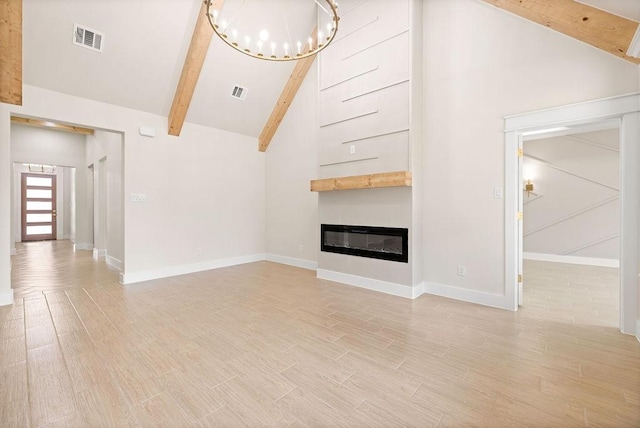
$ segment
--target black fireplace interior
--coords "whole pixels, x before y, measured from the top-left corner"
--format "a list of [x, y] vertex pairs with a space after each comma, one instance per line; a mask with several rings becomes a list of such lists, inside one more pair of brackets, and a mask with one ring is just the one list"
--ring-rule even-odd
[[321, 251], [352, 255], [378, 259], [408, 263], [408, 228], [395, 228], [343, 225], [321, 224]]

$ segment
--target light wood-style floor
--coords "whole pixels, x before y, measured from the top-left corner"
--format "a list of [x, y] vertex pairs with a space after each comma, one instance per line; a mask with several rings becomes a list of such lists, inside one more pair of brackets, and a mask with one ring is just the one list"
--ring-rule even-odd
[[596, 279], [565, 265], [552, 267], [570, 287], [558, 289], [551, 285], [556, 279], [544, 266], [528, 265], [527, 305], [516, 313], [425, 295], [413, 301], [316, 279], [313, 272], [267, 262], [262, 262], [126, 286], [118, 285], [117, 274], [83, 253], [72, 254], [68, 242], [22, 244], [12, 262], [16, 304], [0, 308], [0, 426], [167, 426], [200, 426], [507, 427], [640, 426], [640, 342], [619, 332], [610, 317], [611, 288], [602, 285], [617, 274], [615, 270], [601, 270]]

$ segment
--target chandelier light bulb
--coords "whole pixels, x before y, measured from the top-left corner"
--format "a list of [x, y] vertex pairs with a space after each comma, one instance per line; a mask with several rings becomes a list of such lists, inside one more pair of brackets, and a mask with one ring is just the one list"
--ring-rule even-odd
[[[240, 52], [252, 57], [272, 61], [285, 61], [298, 60], [315, 56], [333, 41], [338, 31], [338, 26], [340, 19], [337, 10], [337, 2], [333, 0], [314, 0], [318, 7], [329, 15], [329, 19], [322, 18], [320, 25], [310, 37], [306, 34], [289, 34], [288, 18], [296, 19], [300, 12], [290, 11], [291, 17], [284, 16], [284, 26], [278, 30], [287, 30], [287, 37], [286, 42], [274, 40], [268, 29], [273, 22], [263, 22], [264, 26], [260, 24], [261, 20], [268, 18], [258, 11], [249, 11], [245, 13], [246, 9], [240, 14], [242, 22], [258, 23], [246, 28], [233, 28], [237, 25], [235, 19], [240, 10], [233, 12], [232, 18], [229, 19], [230, 10], [213, 4], [222, 5], [223, 1], [216, 2], [205, 0], [206, 10], [206, 17], [214, 32], [224, 43]], [[273, 20], [278, 28], [278, 21]], [[281, 47], [284, 54], [279, 53]]]

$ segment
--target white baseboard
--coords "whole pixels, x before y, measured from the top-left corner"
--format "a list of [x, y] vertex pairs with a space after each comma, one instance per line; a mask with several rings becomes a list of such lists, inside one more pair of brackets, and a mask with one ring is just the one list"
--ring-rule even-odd
[[430, 282], [424, 282], [423, 285], [424, 293], [453, 299], [483, 305], [503, 309], [512, 310], [507, 300], [506, 296], [467, 289], [441, 284]]
[[185, 265], [175, 266], [152, 270], [122, 274], [121, 280], [122, 284], [131, 284], [144, 281], [175, 276], [198, 272], [237, 265], [266, 260], [264, 253], [216, 260]]
[[640, 319], [636, 321], [636, 329], [635, 331], [637, 340], [640, 342]]
[[321, 269], [317, 269], [316, 274], [317, 278], [341, 283], [371, 290], [388, 294], [407, 298], [411, 299], [415, 299], [423, 293], [422, 284], [413, 287], [359, 276]]
[[13, 295], [13, 291], [14, 290], [10, 289], [5, 291], [0, 292], [0, 306], [4, 306], [13, 304], [14, 300]]
[[85, 250], [93, 250], [93, 244], [83, 243], [74, 243], [74, 251]]
[[307, 260], [267, 253], [266, 256], [266, 260], [272, 262], [288, 265], [305, 269], [312, 270], [317, 270], [317, 262]]
[[619, 260], [613, 259], [596, 258], [573, 256], [539, 253], [525, 252], [523, 254], [523, 259], [532, 260], [553, 262], [573, 264], [619, 268]]
[[122, 271], [122, 261], [111, 256], [107, 254], [105, 257], [105, 262], [110, 266], [120, 271]]
[[93, 248], [93, 257], [94, 259], [98, 259], [107, 255], [107, 250], [105, 249], [101, 249]]
[[17, 251], [15, 247], [14, 248], [10, 248], [10, 255], [13, 256], [17, 255]]

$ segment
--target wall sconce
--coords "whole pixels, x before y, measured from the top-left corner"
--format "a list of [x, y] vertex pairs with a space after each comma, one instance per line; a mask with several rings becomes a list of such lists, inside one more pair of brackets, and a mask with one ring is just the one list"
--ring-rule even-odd
[[524, 191], [528, 192], [527, 193], [527, 197], [529, 197], [532, 192], [533, 194], [534, 186], [531, 180], [529, 180], [531, 179], [527, 180], [524, 187]]

